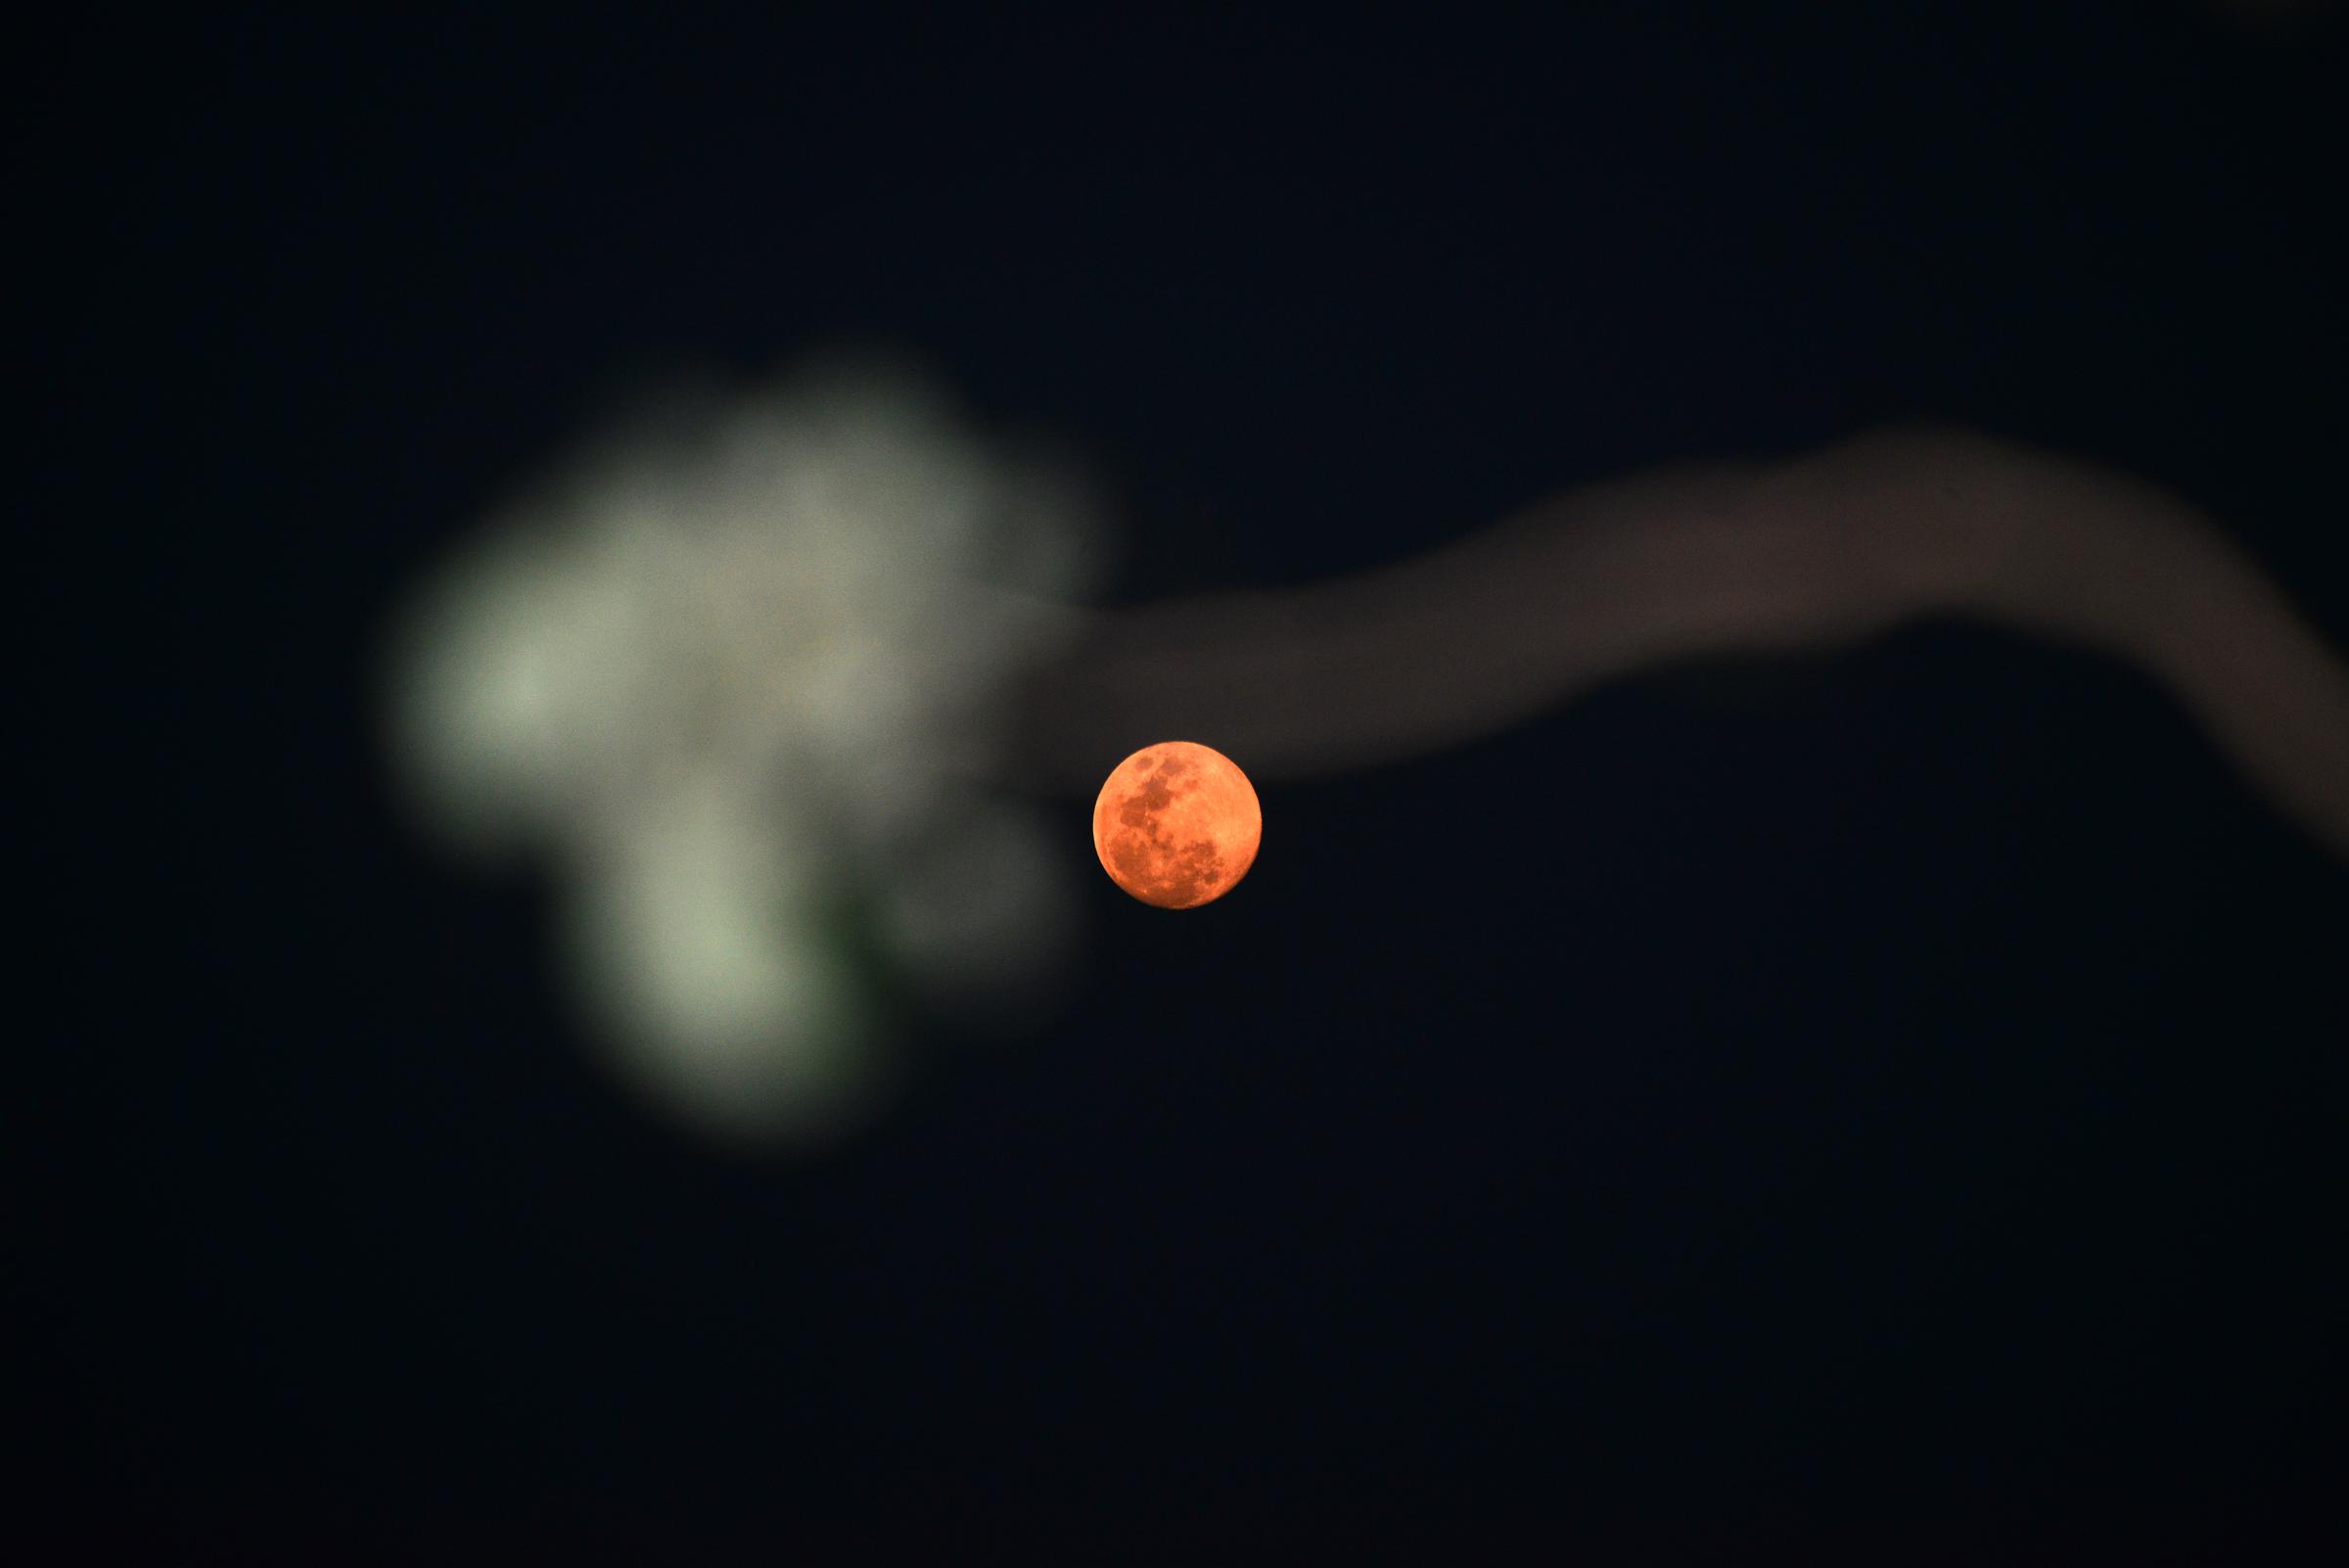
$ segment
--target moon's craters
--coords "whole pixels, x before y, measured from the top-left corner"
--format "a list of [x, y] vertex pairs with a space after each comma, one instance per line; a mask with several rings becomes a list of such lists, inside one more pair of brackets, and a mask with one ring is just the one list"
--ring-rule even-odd
[[1095, 806], [1094, 838], [1103, 865], [1120, 885], [1140, 900], [1164, 907], [1188, 908], [1213, 900], [1233, 886], [1252, 864], [1261, 833], [1261, 814], [1254, 791], [1240, 770], [1219, 753], [1191, 743], [1172, 743], [1140, 751], [1114, 771]]

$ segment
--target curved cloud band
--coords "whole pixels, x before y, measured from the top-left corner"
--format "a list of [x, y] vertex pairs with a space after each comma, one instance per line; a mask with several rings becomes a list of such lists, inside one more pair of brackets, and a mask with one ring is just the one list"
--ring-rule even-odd
[[1036, 670], [1017, 698], [1018, 771], [1035, 786], [1085, 793], [1131, 737], [1209, 736], [1263, 777], [1320, 775], [1422, 754], [1516, 723], [1604, 680], [1681, 659], [1852, 644], [1924, 614], [1969, 614], [2097, 649], [2144, 668], [2164, 683], [2272, 807], [2349, 860], [2349, 669], [2270, 580], [2198, 511], [2164, 490], [2111, 471], [1952, 427], [1910, 427], [1856, 438], [1785, 464], [1673, 468], [1562, 493], [1461, 542], [1391, 568], [1297, 591], [1234, 594], [1075, 617], [1069, 651]]

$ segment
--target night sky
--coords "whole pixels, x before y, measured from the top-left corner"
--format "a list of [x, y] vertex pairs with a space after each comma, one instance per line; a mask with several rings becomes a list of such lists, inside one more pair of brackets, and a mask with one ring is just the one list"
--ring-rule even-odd
[[[446, 548], [638, 388], [679, 375], [756, 380], [843, 344], [919, 355], [989, 428], [1044, 432], [1086, 459], [1121, 522], [1111, 602], [1309, 582], [1411, 557], [1562, 487], [1681, 459], [1769, 459], [1910, 417], [1944, 418], [2140, 474], [2210, 510], [2337, 647], [2349, 647], [2340, 165], [2339, 18], [2261, 23], [2213, 6], [1972, 3], [1865, 9], [1598, 6], [1493, 31], [1443, 9], [1384, 23], [744, 15], [593, 24], [495, 7], [393, 23], [92, 20], [39, 51], [12, 118], [32, 404], [19, 419], [33, 921], [24, 968], [31, 1201], [12, 1275], [33, 1503], [0, 1528], [39, 1561], [275, 1562], [2320, 1561], [2346, 1541], [2349, 870], [2251, 794], [2168, 694], [2137, 669], [1950, 618], [1839, 653], [1652, 671], [1473, 745], [1314, 783], [1264, 783], [1265, 852], [1235, 894], [1177, 917], [1084, 879], [1085, 955], [1047, 1025], [986, 1042], [942, 1024], [906, 1098], [823, 1159], [729, 1156], [646, 1114], [583, 1052], [549, 962], [544, 880], [462, 874], [393, 809], [372, 707], [385, 620]], [[1052, 802], [1082, 862], [1090, 802]]]

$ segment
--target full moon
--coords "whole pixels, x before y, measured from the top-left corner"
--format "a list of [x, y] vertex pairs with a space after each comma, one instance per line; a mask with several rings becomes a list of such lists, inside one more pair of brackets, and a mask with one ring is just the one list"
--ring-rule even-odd
[[1262, 816], [1257, 795], [1242, 769], [1218, 751], [1191, 741], [1170, 741], [1142, 748], [1126, 759], [1110, 774], [1098, 795], [1093, 815], [1093, 841], [1103, 868], [1122, 889], [1141, 901], [1163, 908], [1191, 908], [1213, 901], [1237, 885], [1253, 864], [1261, 842]]

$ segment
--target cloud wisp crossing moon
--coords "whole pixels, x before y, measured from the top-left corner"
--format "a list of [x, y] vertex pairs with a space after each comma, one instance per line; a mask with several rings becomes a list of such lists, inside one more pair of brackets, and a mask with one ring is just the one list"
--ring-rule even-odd
[[2124, 659], [2157, 677], [2271, 807], [2349, 860], [2349, 669], [2281, 591], [2204, 515], [2169, 491], [2110, 470], [1958, 428], [1922, 425], [1865, 435], [1780, 464], [1676, 467], [1559, 493], [1470, 538], [1393, 567], [1289, 592], [1233, 593], [1113, 612], [1075, 613], [1068, 653], [1033, 670], [1017, 706], [1024, 775], [1040, 788], [1089, 790], [1105, 736], [1210, 734], [1266, 779], [1325, 775], [1418, 756], [1527, 720], [1608, 679], [1683, 660], [1853, 645], [1925, 615], [1969, 615]]

